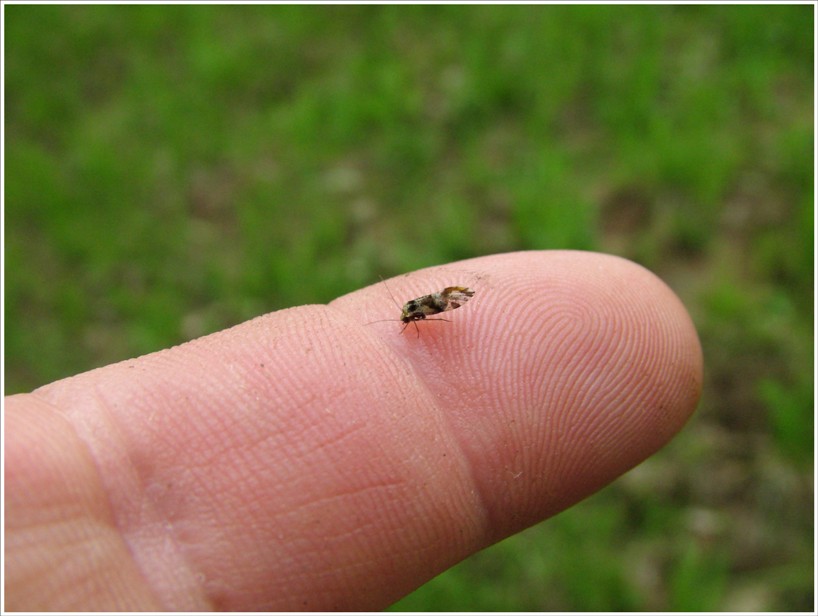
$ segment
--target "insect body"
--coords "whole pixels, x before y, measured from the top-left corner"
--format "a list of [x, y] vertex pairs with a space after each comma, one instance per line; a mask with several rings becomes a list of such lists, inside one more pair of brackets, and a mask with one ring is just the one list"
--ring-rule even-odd
[[442, 292], [430, 294], [407, 302], [402, 309], [401, 321], [406, 324], [420, 320], [424, 320], [428, 316], [455, 309], [461, 306], [474, 295], [474, 291], [466, 287], [453, 286], [445, 288]]
[[[400, 321], [405, 323], [401, 333], [405, 330], [409, 323], [414, 323], [419, 337], [419, 330], [415, 322], [421, 320], [426, 320], [429, 316], [456, 309], [468, 301], [475, 294], [471, 288], [459, 286], [450, 286], [439, 292], [423, 296], [406, 302], [402, 308]], [[448, 319], [439, 318], [430, 320], [441, 320], [448, 321]]]

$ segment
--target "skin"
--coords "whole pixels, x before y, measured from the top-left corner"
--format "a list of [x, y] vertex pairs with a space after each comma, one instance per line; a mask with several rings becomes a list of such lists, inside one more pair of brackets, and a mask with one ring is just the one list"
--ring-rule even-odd
[[598, 490], [661, 448], [688, 420], [700, 397], [703, 362], [697, 334], [681, 302], [657, 277], [631, 262], [601, 254], [553, 251], [495, 255], [422, 271], [387, 282], [400, 302], [459, 283], [477, 292], [468, 304], [446, 314], [451, 322], [419, 323], [420, 335], [400, 335], [401, 322], [365, 323], [401, 315], [380, 283], [322, 305], [282, 310], [174, 348], [81, 374], [5, 400], [5, 597], [8, 610], [380, 610], [470, 554], [553, 515]]

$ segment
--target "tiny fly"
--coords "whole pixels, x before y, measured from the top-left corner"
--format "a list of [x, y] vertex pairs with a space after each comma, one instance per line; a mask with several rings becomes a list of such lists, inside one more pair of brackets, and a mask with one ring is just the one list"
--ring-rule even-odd
[[[419, 329], [416, 322], [420, 320], [433, 320], [450, 321], [443, 318], [427, 319], [428, 316], [456, 309], [460, 307], [475, 295], [471, 288], [460, 286], [450, 286], [439, 292], [426, 295], [409, 301], [404, 304], [401, 310], [400, 322], [405, 324], [400, 333], [404, 332], [409, 323], [413, 323], [419, 336]], [[393, 301], [398, 305], [393, 296]], [[387, 285], [387, 290], [391, 293]]]

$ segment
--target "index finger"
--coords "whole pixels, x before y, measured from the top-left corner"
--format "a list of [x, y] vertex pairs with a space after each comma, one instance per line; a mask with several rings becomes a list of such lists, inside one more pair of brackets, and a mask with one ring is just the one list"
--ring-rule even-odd
[[[561, 510], [611, 481], [656, 451], [678, 431], [697, 404], [701, 390], [701, 351], [695, 329], [684, 307], [671, 290], [652, 273], [631, 262], [612, 256], [572, 251], [551, 251], [494, 255], [429, 269], [386, 281], [398, 300], [454, 284], [469, 283], [476, 295], [449, 317], [450, 323], [420, 324], [420, 336], [398, 335], [400, 324], [375, 324], [394, 361], [408, 366], [444, 418], [464, 453], [488, 513], [494, 539], [501, 538]], [[330, 303], [350, 317], [382, 313], [381, 305], [394, 311], [382, 285], [376, 284]], [[509, 501], [519, 508], [511, 521], [505, 511]], [[499, 500], [490, 496], [501, 493], [506, 497]]]
[[[305, 306], [277, 312], [184, 345], [57, 382], [7, 404], [6, 464], [16, 472], [7, 476], [7, 520], [23, 518], [49, 491], [25, 492], [27, 477], [37, 473], [38, 483], [99, 481], [99, 490], [64, 489], [62, 498], [105, 492], [104, 512], [88, 510], [96, 529], [103, 518], [121, 538], [118, 557], [132, 559], [135, 566], [115, 573], [121, 577], [139, 570], [142, 580], [121, 587], [148, 588], [164, 609], [380, 609], [476, 550], [567, 507], [607, 483], [661, 447], [693, 413], [701, 388], [701, 354], [693, 325], [676, 296], [653, 275], [633, 263], [604, 255], [570, 252], [531, 252], [483, 257], [389, 281], [390, 290], [402, 300], [464, 282], [476, 291], [470, 302], [448, 314], [450, 323], [420, 323], [421, 336], [400, 335], [400, 323], [365, 324], [395, 310], [378, 284], [345, 296], [326, 306]], [[40, 421], [37, 434], [51, 430], [35, 457], [30, 445], [14, 448], [11, 427], [53, 412], [61, 421]], [[74, 473], [68, 444], [59, 445], [68, 424], [86, 451], [77, 453]], [[22, 549], [47, 549], [49, 526], [40, 524], [41, 541], [25, 540]], [[92, 554], [102, 545], [83, 526], [81, 538]], [[74, 516], [92, 506], [69, 503]], [[473, 282], [459, 278], [466, 271], [477, 272]], [[7, 551], [7, 577], [14, 573]], [[41, 470], [54, 457], [54, 469]]]

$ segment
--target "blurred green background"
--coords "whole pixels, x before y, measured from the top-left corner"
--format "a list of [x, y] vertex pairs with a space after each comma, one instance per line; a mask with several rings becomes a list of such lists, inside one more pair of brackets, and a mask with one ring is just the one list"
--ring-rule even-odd
[[579, 248], [619, 254], [653, 269], [680, 295], [695, 319], [705, 351], [705, 393], [697, 416], [666, 449], [579, 506], [476, 555], [435, 579], [396, 605], [397, 610], [813, 610], [813, 10], [812, 6], [5, 6], [5, 394], [27, 391], [49, 381], [188, 340], [282, 307], [327, 300], [390, 275], [470, 256], [525, 249]]

